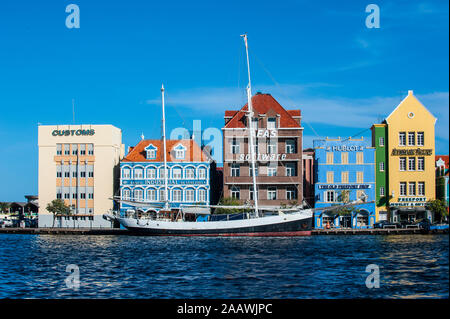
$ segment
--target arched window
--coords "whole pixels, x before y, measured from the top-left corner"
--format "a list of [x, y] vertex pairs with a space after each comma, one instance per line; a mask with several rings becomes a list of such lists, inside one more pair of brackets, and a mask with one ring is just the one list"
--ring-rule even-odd
[[195, 190], [193, 189], [186, 189], [186, 201], [189, 202], [194, 202], [195, 200]]
[[182, 193], [181, 189], [174, 189], [173, 192], [173, 201], [176, 202], [181, 202], [182, 200]]

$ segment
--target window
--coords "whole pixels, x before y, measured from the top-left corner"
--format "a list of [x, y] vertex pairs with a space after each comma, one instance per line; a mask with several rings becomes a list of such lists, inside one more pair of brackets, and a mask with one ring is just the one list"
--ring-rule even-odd
[[406, 132], [399, 132], [399, 146], [406, 146]]
[[335, 202], [335, 192], [333, 191], [326, 191], [325, 194], [325, 202], [331, 202], [329, 203]]
[[58, 155], [62, 155], [62, 145], [61, 144], [57, 144], [57, 148], [56, 153]]
[[147, 200], [150, 201], [156, 201], [156, 190], [154, 189], [148, 189], [147, 192]]
[[163, 178], [165, 178], [166, 174], [165, 173], [167, 169], [166, 167], [166, 169], [162, 168], [161, 167], [159, 174], [160, 172], [160, 176], [161, 180]]
[[270, 200], [276, 200], [277, 196], [277, 191], [276, 187], [268, 187], [267, 192], [267, 199]]
[[78, 153], [77, 145], [72, 145], [72, 155], [77, 155]]
[[156, 157], [156, 150], [154, 149], [150, 149], [152, 150], [147, 150], [147, 159], [155, 159]]
[[172, 174], [174, 179], [181, 179], [182, 177], [182, 172], [181, 168], [173, 168]]
[[330, 171], [328, 171], [326, 175], [327, 183], [327, 184], [331, 184], [334, 183], [334, 172]]
[[285, 164], [286, 172], [286, 176], [297, 176], [296, 171], [296, 163], [287, 163]]
[[82, 199], [86, 199], [86, 194], [84, 193], [80, 193], [80, 198]]
[[130, 197], [130, 191], [129, 189], [126, 189], [122, 190], [122, 198], [125, 199], [129, 199]]
[[400, 182], [400, 193], [399, 191], [400, 196], [406, 196], [407, 194], [406, 186], [406, 182]]
[[173, 192], [173, 201], [177, 202], [181, 202], [182, 200], [182, 191], [179, 189], [174, 189]]
[[363, 152], [357, 152], [356, 155], [356, 164], [362, 164], [364, 163]]
[[342, 172], [341, 175], [341, 183], [345, 183], [345, 184], [349, 182], [349, 172], [345, 171], [347, 172]]
[[62, 193], [58, 192], [57, 195], [57, 199], [62, 199]]
[[176, 159], [184, 159], [185, 155], [185, 151], [182, 149], [176, 149], [176, 151], [175, 155]]
[[156, 170], [153, 168], [149, 168], [151, 169], [147, 169], [147, 178], [150, 179], [155, 179], [156, 177]]
[[[250, 200], [254, 200], [254, 191], [252, 185], [249, 189], [249, 198]], [[259, 194], [258, 192], [257, 194]]]
[[202, 169], [199, 169], [198, 174], [199, 172], [199, 179], [206, 179], [206, 170], [204, 168], [200, 168]]
[[415, 132], [408, 132], [408, 146], [415, 146]]
[[206, 202], [206, 190], [204, 189], [199, 189], [199, 197], [198, 201], [201, 202]]
[[417, 162], [417, 170], [422, 171], [426, 170], [425, 169], [425, 158], [423, 157], [418, 157]]
[[89, 199], [94, 199], [94, 194], [93, 193], [89, 193], [88, 196]]
[[[251, 176], [253, 176], [253, 172], [251, 164], [249, 167], [249, 176], [253, 177]], [[258, 176], [258, 167], [255, 163], [255, 176]]]
[[341, 155], [341, 164], [348, 164], [348, 152], [342, 152]]
[[366, 197], [366, 196], [365, 192], [361, 190], [357, 190], [356, 195], [357, 200], [364, 200], [362, 199]]
[[86, 155], [86, 145], [84, 144], [80, 144], [80, 155]]
[[88, 144], [88, 155], [93, 155], [94, 153], [94, 148], [93, 144]]
[[57, 171], [57, 177], [60, 178], [62, 177], [62, 172], [61, 171]]
[[239, 177], [240, 175], [240, 164], [238, 163], [232, 163], [231, 166], [231, 176], [234, 177]]
[[70, 176], [70, 172], [66, 171], [64, 174], [65, 177], [69, 178]]
[[72, 177], [75, 178], [77, 178], [77, 171], [73, 171], [72, 173]]
[[258, 129], [258, 118], [252, 118], [251, 123], [251, 129]]
[[93, 171], [89, 171], [88, 173], [88, 177], [92, 177], [90, 178], [94, 177], [94, 172]]
[[87, 177], [86, 176], [86, 172], [85, 171], [81, 171], [80, 173], [80, 177], [83, 178]]
[[334, 161], [333, 154], [332, 152], [327, 152], [326, 157], [326, 164], [333, 164]]
[[238, 154], [240, 151], [240, 145], [237, 139], [235, 138], [233, 138], [231, 142], [231, 153], [234, 154]]
[[276, 154], [277, 152], [277, 140], [274, 138], [270, 139], [269, 140], [267, 146], [267, 153], [272, 154]]
[[187, 169], [186, 170], [186, 179], [194, 179], [195, 177], [194, 169], [193, 168], [189, 168]]
[[69, 144], [65, 144], [64, 147], [64, 154], [66, 155], [70, 155], [70, 148]]
[[267, 121], [267, 128], [270, 129], [275, 129], [276, 127], [276, 118], [268, 118]]
[[297, 189], [294, 187], [288, 187], [286, 190], [286, 196], [287, 200], [296, 200], [297, 198]]
[[382, 173], [385, 169], [384, 168], [384, 162], [380, 162], [379, 165], [379, 169]]
[[379, 192], [380, 196], [385, 196], [385, 188], [384, 187], [380, 187]]
[[401, 171], [405, 171], [406, 169], [406, 157], [400, 157], [399, 160], [399, 170]]
[[231, 197], [234, 199], [240, 199], [240, 191], [239, 187], [237, 187], [233, 186], [231, 189]]
[[295, 140], [291, 139], [289, 139], [285, 141], [285, 152], [288, 154], [292, 154], [296, 153], [296, 145]]
[[70, 194], [69, 193], [65, 193], [64, 196], [65, 199], [70, 199]]
[[421, 196], [425, 196], [425, 182], [418, 182], [418, 195]]
[[267, 176], [277, 176], [277, 168], [276, 163], [275, 165], [271, 165], [267, 166]]
[[195, 200], [195, 191], [192, 189], [187, 189], [186, 192], [186, 201], [189, 202], [194, 202]]
[[140, 169], [134, 169], [134, 178], [137, 179], [142, 179], [143, 177], [143, 170], [139, 168]]
[[424, 132], [417, 132], [417, 146], [424, 146]]
[[384, 146], [384, 137], [379, 137], [379, 146]]
[[357, 179], [357, 183], [363, 183], [364, 181], [364, 179], [363, 172], [357, 172], [356, 175]]
[[127, 179], [131, 178], [130, 177], [130, 169], [123, 169], [122, 172], [122, 178]]
[[414, 182], [410, 182], [408, 183], [409, 189], [409, 196], [416, 196], [416, 183]]
[[137, 200], [142, 200], [143, 198], [143, 191], [141, 189], [138, 189], [134, 190], [134, 199]]
[[160, 201], [165, 201], [166, 199], [165, 193], [165, 189], [160, 189], [159, 194]]
[[415, 164], [416, 162], [414, 157], [410, 157], [409, 159], [408, 157], [408, 170], [410, 171], [414, 171], [416, 168], [416, 164]]

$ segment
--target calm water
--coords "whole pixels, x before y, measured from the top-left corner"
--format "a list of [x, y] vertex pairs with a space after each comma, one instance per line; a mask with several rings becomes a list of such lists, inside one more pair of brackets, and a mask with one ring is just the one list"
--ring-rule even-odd
[[[316, 236], [301, 238], [184, 238], [105, 236], [2, 235], [0, 237], [0, 298], [431, 298], [449, 298], [449, 235], [344, 236]], [[368, 289], [364, 283], [368, 274], [365, 270], [368, 264], [378, 264], [380, 271], [380, 288]], [[78, 264], [81, 284], [78, 291], [67, 287], [64, 280], [70, 274], [65, 271], [68, 264]]]

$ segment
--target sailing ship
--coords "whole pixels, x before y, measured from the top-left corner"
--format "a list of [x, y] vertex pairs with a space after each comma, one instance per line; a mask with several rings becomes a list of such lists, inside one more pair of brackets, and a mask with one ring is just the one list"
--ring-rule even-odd
[[[251, 83], [247, 35], [242, 35], [245, 44], [247, 61], [248, 79], [247, 94], [248, 106], [246, 114], [248, 119], [247, 124], [247, 130], [251, 152], [250, 161], [254, 193], [253, 204], [233, 206], [209, 205], [181, 205], [176, 209], [172, 208], [167, 195], [163, 203], [155, 203], [126, 199], [119, 197], [112, 198], [119, 202], [136, 207], [136, 210], [130, 210], [124, 213], [116, 212], [104, 215], [105, 219], [118, 221], [121, 225], [134, 233], [150, 235], [177, 236], [306, 236], [311, 235], [313, 216], [314, 211], [319, 209], [298, 207], [284, 208], [263, 207], [258, 205], [258, 196], [255, 167], [255, 156], [254, 139], [256, 134], [251, 126], [251, 120], [253, 116]], [[164, 85], [161, 89], [162, 101], [162, 114], [164, 165], [164, 182], [165, 194], [168, 194], [166, 138], [165, 125], [165, 114]], [[211, 209], [217, 208], [237, 210], [241, 213], [225, 214], [211, 214]], [[346, 206], [358, 205], [358, 201], [349, 204], [326, 208], [328, 211]]]

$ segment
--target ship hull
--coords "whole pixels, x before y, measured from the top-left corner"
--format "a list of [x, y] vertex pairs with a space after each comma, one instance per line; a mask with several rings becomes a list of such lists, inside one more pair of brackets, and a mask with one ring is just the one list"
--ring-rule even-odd
[[130, 218], [119, 218], [119, 222], [134, 234], [141, 235], [164, 236], [221, 236], [225, 237], [234, 236], [271, 237], [311, 236], [312, 220], [312, 213], [286, 214], [287, 215], [265, 217], [235, 221], [207, 222], [170, 222], [146, 220], [138, 220]]

